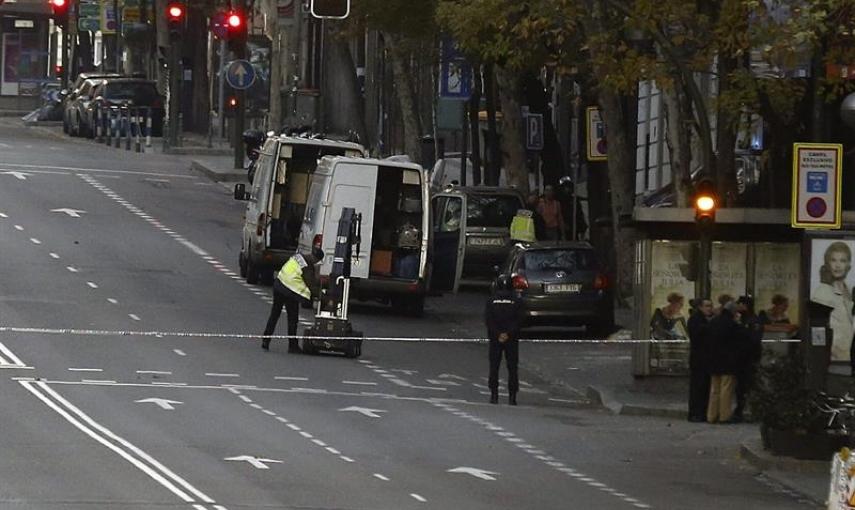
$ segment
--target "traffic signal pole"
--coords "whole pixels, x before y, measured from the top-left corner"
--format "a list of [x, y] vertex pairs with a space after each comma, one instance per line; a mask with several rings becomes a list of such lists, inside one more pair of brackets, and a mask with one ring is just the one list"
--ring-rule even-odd
[[[245, 160], [244, 145], [242, 135], [245, 128], [246, 102], [246, 90], [234, 90], [237, 103], [235, 107], [233, 140], [234, 138], [234, 169], [243, 169]], [[234, 49], [236, 60], [245, 60], [247, 51], [246, 38], [241, 36], [236, 39]]]
[[168, 147], [177, 147], [179, 135], [180, 97], [179, 91], [180, 87], [179, 52], [180, 41], [174, 39], [169, 46], [169, 94]]
[[700, 242], [698, 264], [699, 263], [698, 273], [699, 297], [703, 299], [711, 299], [711, 267], [710, 267], [712, 255], [712, 238], [711, 225], [705, 224], [699, 224], [699, 240]]

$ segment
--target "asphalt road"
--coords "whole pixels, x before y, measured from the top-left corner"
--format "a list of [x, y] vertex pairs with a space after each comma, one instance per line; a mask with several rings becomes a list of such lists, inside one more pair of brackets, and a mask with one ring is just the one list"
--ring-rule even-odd
[[[701, 426], [661, 419], [615, 416], [587, 405], [583, 395], [559, 392], [526, 375], [519, 408], [485, 405], [485, 353], [482, 345], [452, 344], [368, 343], [361, 359], [287, 355], [282, 341], [265, 353], [256, 339], [132, 334], [103, 336], [99, 331], [257, 334], [262, 331], [270, 300], [270, 288], [248, 286], [236, 275], [242, 205], [232, 200], [228, 189], [189, 172], [187, 160], [161, 155], [141, 155], [53, 136], [6, 119], [0, 126], [0, 325], [36, 330], [0, 333], [0, 509], [339, 509], [714, 509], [723, 508], [759, 510], [811, 508], [796, 497], [770, 486], [719, 446], [730, 435], [735, 445], [745, 429]], [[373, 336], [469, 336], [478, 324], [478, 315], [461, 317], [454, 300], [433, 299], [423, 319], [402, 318], [379, 306], [355, 306], [357, 327]]]

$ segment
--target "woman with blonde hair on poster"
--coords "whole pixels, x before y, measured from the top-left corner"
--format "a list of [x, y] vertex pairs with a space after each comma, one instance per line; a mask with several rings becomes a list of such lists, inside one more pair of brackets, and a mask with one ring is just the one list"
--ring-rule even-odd
[[829, 317], [829, 326], [833, 332], [831, 355], [832, 361], [851, 361], [850, 351], [855, 331], [853, 327], [853, 299], [852, 292], [846, 280], [852, 267], [852, 251], [848, 244], [841, 241], [836, 241], [829, 245], [824, 254], [823, 264], [819, 269], [820, 284], [812, 289], [811, 296], [811, 301], [833, 308]]

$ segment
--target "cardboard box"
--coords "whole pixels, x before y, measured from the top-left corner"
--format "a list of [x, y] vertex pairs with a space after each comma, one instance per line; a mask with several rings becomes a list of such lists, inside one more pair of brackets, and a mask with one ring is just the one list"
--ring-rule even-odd
[[392, 251], [380, 250], [372, 250], [370, 272], [376, 274], [389, 275], [392, 271]]

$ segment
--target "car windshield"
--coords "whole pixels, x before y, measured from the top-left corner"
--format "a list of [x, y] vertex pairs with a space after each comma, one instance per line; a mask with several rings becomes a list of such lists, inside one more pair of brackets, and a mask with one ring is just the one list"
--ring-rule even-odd
[[596, 263], [594, 252], [588, 249], [551, 249], [549, 250], [535, 250], [525, 253], [520, 264], [520, 269], [524, 269], [532, 271], [560, 271], [573, 272], [579, 270], [586, 271], [595, 269]]
[[498, 195], [472, 194], [467, 197], [467, 227], [484, 227], [509, 228], [513, 218], [517, 212], [523, 205], [519, 197], [512, 195]]
[[121, 82], [119, 83], [108, 83], [105, 88], [105, 97], [114, 100], [132, 100], [136, 103], [141, 104], [151, 104], [158, 96], [157, 92], [154, 86], [148, 83]]

